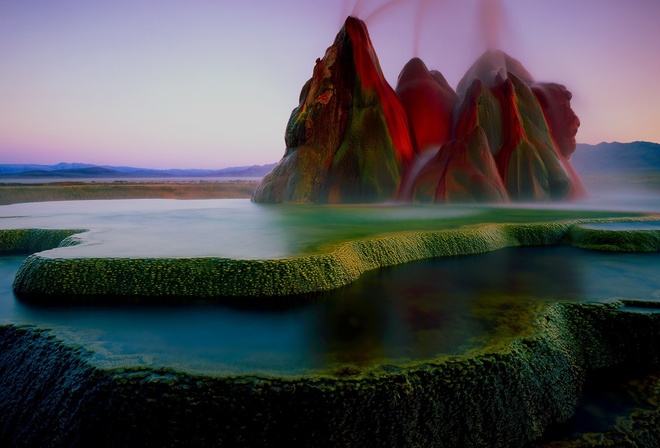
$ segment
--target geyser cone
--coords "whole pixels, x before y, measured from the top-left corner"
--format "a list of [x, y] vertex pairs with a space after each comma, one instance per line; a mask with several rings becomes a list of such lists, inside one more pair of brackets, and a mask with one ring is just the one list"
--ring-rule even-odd
[[449, 142], [442, 146], [435, 157], [428, 162], [414, 180], [410, 199], [416, 202], [454, 203], [487, 202], [505, 202], [510, 199], [501, 180], [484, 131], [480, 126], [476, 126], [472, 131], [460, 139]]
[[457, 96], [439, 72], [429, 70], [420, 59], [414, 58], [401, 70], [396, 93], [384, 78], [365, 25], [361, 20], [349, 17], [322, 59], [317, 60], [312, 77], [302, 89], [298, 107], [293, 110], [285, 133], [286, 151], [281, 161], [256, 189], [252, 199], [258, 202], [302, 202], [333, 203], [390, 201], [395, 199], [434, 202], [454, 202], [563, 199], [584, 196], [584, 188], [568, 160], [575, 148], [575, 135], [580, 123], [570, 106], [571, 93], [559, 84], [537, 84], [520, 62], [501, 51], [487, 51], [469, 69], [459, 84]]
[[463, 100], [457, 112], [455, 134], [458, 138], [469, 132], [477, 125], [484, 129], [501, 178], [511, 198], [518, 200], [539, 200], [573, 198], [584, 194], [580, 181], [563, 153], [570, 154], [574, 149], [574, 137], [580, 122], [570, 108], [570, 93], [558, 85], [537, 85], [521, 63], [500, 51], [488, 51], [477, 60], [459, 83], [459, 93]]
[[566, 197], [570, 186], [570, 177], [564, 166], [562, 158], [555, 146], [542, 110], [529, 86], [510, 73], [508, 79], [495, 88], [505, 110], [504, 143], [496, 158], [497, 164], [508, 191], [513, 198], [523, 200], [561, 199]]
[[404, 67], [399, 76], [396, 91], [407, 113], [409, 119], [412, 138], [416, 152], [421, 153], [430, 149], [437, 149], [451, 137], [453, 114], [453, 110], [459, 99], [439, 71], [431, 72], [420, 58], [412, 58]]
[[398, 190], [403, 170], [410, 164], [413, 153], [406, 114], [395, 92], [384, 78], [364, 22], [350, 16], [322, 60], [317, 60], [312, 77], [302, 89], [299, 106], [293, 110], [286, 129], [285, 139], [287, 147], [283, 158], [273, 171], [265, 177], [251, 198], [257, 202], [308, 201], [320, 203], [391, 201]]

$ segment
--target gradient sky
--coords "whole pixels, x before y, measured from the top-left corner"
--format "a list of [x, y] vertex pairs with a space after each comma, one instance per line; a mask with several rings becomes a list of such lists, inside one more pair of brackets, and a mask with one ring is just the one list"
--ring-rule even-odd
[[[521, 61], [536, 80], [564, 83], [574, 94], [572, 105], [582, 122], [577, 141], [594, 144], [603, 141], [660, 141], [660, 0], [415, 0], [321, 0], [92, 0], [0, 0], [0, 163], [39, 163], [76, 162], [161, 168], [215, 168], [276, 162], [284, 155], [284, 129], [304, 83], [310, 77], [315, 61], [332, 43], [347, 14], [353, 13], [366, 20], [385, 75], [394, 87], [401, 67], [415, 54], [425, 60], [429, 68], [441, 71], [453, 87], [485, 48], [487, 39]], [[487, 23], [478, 18], [483, 1], [490, 11]], [[417, 15], [418, 4], [425, 8]]]

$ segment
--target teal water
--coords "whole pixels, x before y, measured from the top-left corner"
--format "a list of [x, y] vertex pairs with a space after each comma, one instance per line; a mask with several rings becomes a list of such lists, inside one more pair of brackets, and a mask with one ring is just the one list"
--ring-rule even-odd
[[646, 222], [624, 222], [602, 223], [583, 224], [581, 227], [593, 229], [616, 231], [656, 231], [660, 230], [660, 221], [650, 221]]
[[259, 259], [280, 258], [323, 251], [335, 243], [402, 231], [424, 231], [500, 222], [543, 222], [564, 219], [630, 216], [636, 213], [578, 209], [576, 204], [545, 204], [534, 209], [512, 204], [505, 206], [432, 206], [396, 204], [356, 205], [255, 204], [246, 199], [195, 200], [185, 201], [155, 199], [128, 200], [68, 201], [15, 204], [0, 207], [0, 229], [46, 228], [90, 230], [79, 236], [84, 244], [47, 251], [46, 256], [58, 258], [93, 257], [222, 257], [242, 259]]
[[531, 314], [540, 303], [559, 301], [604, 301], [616, 298], [651, 300], [660, 302], [660, 254], [607, 253], [566, 247], [512, 248], [479, 255], [432, 259], [369, 272], [349, 286], [280, 308], [261, 310], [214, 305], [176, 306], [135, 306], [45, 307], [24, 303], [14, 296], [11, 284], [23, 257], [0, 257], [0, 323], [28, 324], [51, 329], [53, 334], [67, 342], [91, 349], [90, 360], [98, 365], [112, 367], [128, 365], [165, 366], [193, 372], [287, 374], [297, 374], [344, 363], [366, 365], [381, 360], [404, 361], [444, 354], [454, 354], [485, 345], [496, 334], [514, 335], [517, 328], [509, 322]]

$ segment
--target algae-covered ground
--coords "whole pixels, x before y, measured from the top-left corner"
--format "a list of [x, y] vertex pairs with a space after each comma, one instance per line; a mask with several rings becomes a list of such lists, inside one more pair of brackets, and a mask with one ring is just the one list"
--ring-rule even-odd
[[[64, 240], [66, 246], [30, 255], [16, 277], [15, 290], [22, 295], [91, 298], [96, 296], [157, 297], [227, 297], [286, 296], [330, 290], [353, 282], [366, 271], [426, 258], [482, 253], [507, 247], [563, 244], [612, 250], [658, 250], [660, 232], [653, 228], [656, 217], [634, 212], [606, 212], [594, 210], [464, 206], [442, 207], [394, 205], [384, 206], [271, 206], [254, 204], [244, 200], [222, 201], [131, 201], [96, 204], [73, 202], [57, 208], [24, 204], [6, 207], [8, 214], [2, 234], [7, 251], [18, 250], [11, 243], [19, 244], [26, 226], [44, 225], [60, 228], [75, 217], [77, 223], [90, 229]], [[616, 232], [581, 225], [601, 222], [641, 222], [637, 228]]]
[[[0, 378], [0, 405], [4, 418], [0, 430], [0, 440], [8, 446], [283, 446], [386, 446], [519, 447], [531, 443], [536, 446], [658, 446], [657, 424], [660, 413], [657, 405], [659, 313], [627, 312], [625, 302], [587, 305], [563, 304], [547, 305], [528, 315], [527, 332], [494, 346], [460, 355], [435, 357], [402, 364], [385, 363], [362, 369], [348, 366], [338, 371], [286, 378], [251, 375], [224, 376], [188, 374], [168, 369], [148, 368], [103, 369], [89, 363], [85, 348], [65, 346], [47, 333], [30, 327], [0, 326], [1, 363]], [[638, 379], [649, 385], [637, 387], [637, 398], [609, 425], [589, 427], [590, 432], [574, 434], [558, 426], [572, 418], [583, 399], [582, 391], [593, 386], [593, 376], [607, 368], [648, 371]]]
[[[243, 201], [116, 201], [100, 204], [67, 203], [0, 206], [0, 246], [5, 254], [26, 254], [14, 284], [21, 313], [34, 321], [5, 320], [0, 330], [0, 411], [6, 417], [0, 428], [0, 443], [9, 446], [281, 446], [562, 446], [657, 446], [660, 315], [657, 299], [660, 289], [650, 272], [655, 262], [623, 269], [605, 255], [619, 253], [629, 257], [657, 257], [660, 218], [645, 210], [604, 211], [587, 207], [443, 207], [389, 206], [355, 207], [262, 206]], [[164, 365], [148, 354], [119, 365], [102, 356], [114, 349], [95, 344], [76, 326], [102, 306], [111, 315], [110, 300], [127, 303], [124, 313], [160, 314], [155, 304], [196, 302], [197, 298], [234, 307], [272, 307], [270, 316], [295, 316], [285, 328], [304, 316], [305, 303], [315, 303], [314, 313], [296, 340], [317, 356], [307, 368], [282, 374], [274, 371], [213, 373]], [[602, 426], [581, 426], [575, 419], [594, 406], [585, 402], [602, 372], [634, 371], [631, 404]], [[596, 279], [588, 276], [583, 265], [570, 261], [582, 251], [605, 254]], [[243, 332], [277, 340], [279, 331], [264, 324], [269, 318]], [[527, 249], [479, 262], [457, 255], [501, 253], [519, 245]], [[444, 259], [466, 261], [463, 265], [442, 264], [432, 269], [411, 261]], [[523, 265], [536, 263], [533, 253], [561, 248], [532, 271]], [[191, 333], [189, 344], [202, 347], [218, 333]], [[638, 291], [618, 275], [645, 277], [648, 285]], [[179, 305], [170, 315], [186, 317], [190, 306]], [[94, 340], [108, 338], [107, 328], [99, 326]], [[462, 282], [451, 283], [467, 269], [475, 271]], [[586, 281], [601, 285], [596, 293], [583, 286]], [[227, 347], [246, 342], [228, 338]], [[163, 335], [175, 320], [164, 320]], [[136, 322], [116, 315], [128, 327]]]

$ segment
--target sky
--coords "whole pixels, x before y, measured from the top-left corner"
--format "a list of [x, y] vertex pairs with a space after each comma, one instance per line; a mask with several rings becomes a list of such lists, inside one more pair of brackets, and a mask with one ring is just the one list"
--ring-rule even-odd
[[166, 0], [0, 0], [0, 164], [74, 162], [154, 168], [218, 168], [278, 162], [285, 150], [284, 131], [292, 109], [297, 106], [300, 89], [311, 76], [316, 59], [322, 57], [349, 14], [365, 20], [387, 81], [394, 87], [401, 67], [413, 56], [421, 57], [429, 68], [441, 71], [453, 88], [481, 52], [494, 45], [522, 62], [536, 80], [563, 83], [573, 94], [572, 105], [581, 121], [577, 142], [595, 144], [604, 141], [660, 141], [660, 0]]

